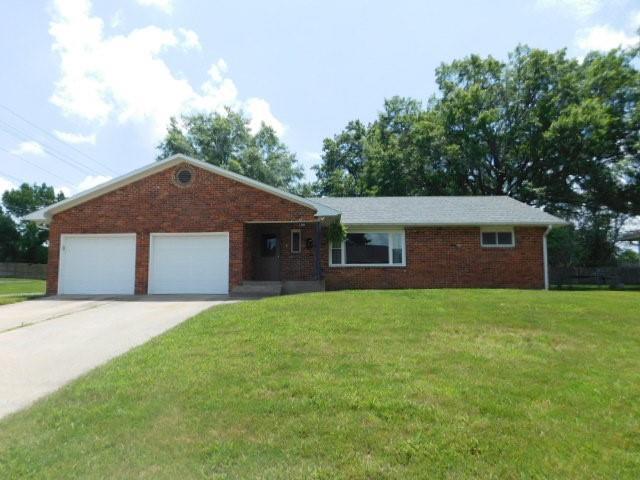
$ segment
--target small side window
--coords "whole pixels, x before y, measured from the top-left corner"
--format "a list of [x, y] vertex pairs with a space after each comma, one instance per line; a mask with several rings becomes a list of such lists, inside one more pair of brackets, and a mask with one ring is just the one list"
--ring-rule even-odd
[[496, 233], [497, 232], [482, 232], [482, 245], [485, 246], [492, 246], [497, 244]]
[[300, 253], [301, 249], [301, 234], [300, 230], [291, 230], [291, 252], [294, 253]]
[[513, 233], [511, 232], [498, 232], [497, 235], [497, 243], [500, 245], [504, 245], [509, 246], [513, 245]]
[[484, 228], [481, 232], [481, 246], [486, 247], [514, 247], [515, 245], [514, 231], [510, 228], [499, 227], [497, 228]]

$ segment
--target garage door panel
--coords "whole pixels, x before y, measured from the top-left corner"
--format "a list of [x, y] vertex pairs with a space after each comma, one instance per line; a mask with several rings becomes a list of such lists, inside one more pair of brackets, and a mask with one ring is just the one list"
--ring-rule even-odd
[[229, 248], [228, 233], [216, 233], [214, 234], [171, 234], [165, 235], [151, 234], [151, 244], [149, 294], [228, 294]]
[[135, 265], [136, 243], [135, 233], [125, 235], [63, 235], [61, 240], [59, 288], [57, 293], [64, 294], [133, 294], [135, 286]]

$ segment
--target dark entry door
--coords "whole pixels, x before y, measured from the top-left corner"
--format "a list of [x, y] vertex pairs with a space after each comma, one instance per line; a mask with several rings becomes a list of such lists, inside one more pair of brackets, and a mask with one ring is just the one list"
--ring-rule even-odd
[[261, 237], [261, 242], [258, 259], [256, 267], [256, 276], [258, 280], [271, 281], [280, 281], [280, 244], [278, 235], [274, 233], [264, 233]]

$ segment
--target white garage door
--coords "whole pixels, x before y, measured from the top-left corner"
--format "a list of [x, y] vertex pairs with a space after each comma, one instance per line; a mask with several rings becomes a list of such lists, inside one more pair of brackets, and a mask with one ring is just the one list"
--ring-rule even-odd
[[174, 234], [151, 234], [150, 249], [149, 282], [149, 294], [227, 294], [229, 287], [229, 238], [226, 232], [218, 233]]
[[113, 235], [61, 235], [59, 282], [58, 289], [59, 294], [134, 294], [135, 276], [136, 238], [135, 234], [115, 234]]

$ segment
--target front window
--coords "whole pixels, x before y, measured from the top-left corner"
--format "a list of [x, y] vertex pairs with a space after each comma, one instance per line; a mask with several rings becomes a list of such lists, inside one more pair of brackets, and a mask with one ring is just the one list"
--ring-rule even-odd
[[332, 243], [330, 250], [330, 255], [331, 265], [347, 265], [360, 266], [373, 265], [377, 266], [394, 265], [403, 266], [405, 262], [404, 232], [383, 232], [369, 231], [367, 232], [352, 232], [348, 233], [346, 239], [340, 243]]

